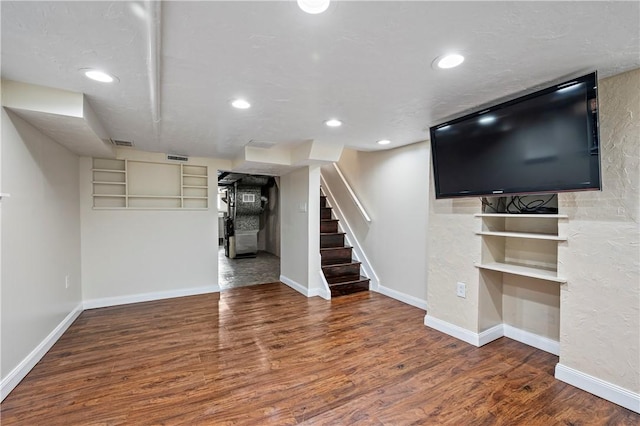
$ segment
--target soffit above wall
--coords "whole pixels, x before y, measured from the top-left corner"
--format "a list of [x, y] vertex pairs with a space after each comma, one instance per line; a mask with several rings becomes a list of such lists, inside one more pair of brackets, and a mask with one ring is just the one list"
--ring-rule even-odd
[[15, 113], [45, 134], [74, 153], [80, 156], [104, 157], [111, 158], [115, 157], [115, 149], [108, 141], [108, 136], [90, 106], [83, 94], [10, 81], [2, 81], [2, 106]]

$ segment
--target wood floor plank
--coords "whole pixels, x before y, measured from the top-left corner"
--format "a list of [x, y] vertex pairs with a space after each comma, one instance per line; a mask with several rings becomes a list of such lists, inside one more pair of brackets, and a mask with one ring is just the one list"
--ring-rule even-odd
[[640, 425], [639, 415], [556, 380], [553, 375], [557, 357], [503, 337], [480, 349], [423, 326], [424, 311], [373, 292], [362, 292], [328, 301], [318, 298], [308, 299], [279, 283], [232, 289], [218, 294], [194, 296], [85, 311], [2, 404], [0, 413], [2, 425], [118, 425], [122, 424], [287, 425], [408, 425], [412, 424], [495, 425], [611, 424]]

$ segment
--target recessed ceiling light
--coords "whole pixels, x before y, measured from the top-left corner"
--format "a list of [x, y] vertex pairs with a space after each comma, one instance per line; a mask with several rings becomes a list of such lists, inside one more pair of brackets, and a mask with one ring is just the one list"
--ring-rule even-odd
[[438, 68], [445, 69], [453, 68], [458, 66], [464, 62], [464, 56], [457, 54], [450, 54], [440, 57], [436, 58], [435, 62]]
[[81, 70], [87, 78], [94, 80], [99, 82], [110, 83], [117, 79], [117, 78], [103, 71], [92, 69], [85, 68]]
[[377, 144], [382, 145], [387, 145], [391, 143], [391, 141], [386, 139], [381, 140], [377, 141]]
[[330, 4], [330, 0], [297, 0], [298, 6], [305, 12], [311, 14], [318, 14], [326, 11]]
[[250, 108], [251, 104], [245, 100], [243, 99], [237, 99], [233, 101], [232, 101], [231, 105], [236, 108], [241, 109], [246, 109]]
[[325, 124], [330, 127], [338, 127], [342, 125], [342, 123], [340, 120], [334, 119], [330, 119], [326, 121], [325, 120]]

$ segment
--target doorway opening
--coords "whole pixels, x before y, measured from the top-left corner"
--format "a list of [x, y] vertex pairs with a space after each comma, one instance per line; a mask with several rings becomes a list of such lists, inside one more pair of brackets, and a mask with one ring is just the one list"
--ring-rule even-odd
[[245, 286], [268, 283], [279, 281], [280, 273], [280, 222], [279, 199], [279, 177], [255, 175], [218, 171], [218, 228], [219, 235], [218, 248], [218, 282], [221, 290]]

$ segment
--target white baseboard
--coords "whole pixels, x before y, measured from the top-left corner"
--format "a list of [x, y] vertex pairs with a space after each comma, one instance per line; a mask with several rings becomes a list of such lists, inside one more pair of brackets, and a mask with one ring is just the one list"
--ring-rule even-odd
[[425, 314], [424, 324], [427, 326], [449, 335], [453, 337], [475, 346], [479, 346], [479, 336], [478, 334], [461, 327], [433, 317]]
[[328, 289], [319, 288], [309, 289], [301, 284], [283, 275], [280, 275], [280, 281], [296, 291], [307, 297], [312, 297], [319, 296], [327, 300], [331, 299], [330, 293], [327, 294]]
[[84, 309], [91, 309], [114, 306], [172, 298], [196, 295], [219, 292], [220, 288], [216, 285], [213, 286], [199, 287], [166, 291], [138, 294], [122, 296], [85, 300], [83, 304]]
[[7, 396], [33, 368], [51, 348], [75, 320], [83, 312], [83, 305], [81, 303], [73, 309], [36, 348], [29, 353], [0, 383], [0, 401], [4, 400]]
[[478, 334], [478, 343], [476, 346], [480, 347], [485, 345], [504, 336], [503, 328], [503, 324], [498, 324]]
[[302, 294], [307, 297], [310, 297], [309, 291], [306, 287], [295, 281], [283, 275], [280, 275], [280, 281], [296, 291]]
[[619, 405], [640, 414], [640, 394], [628, 390], [619, 386], [558, 363], [555, 369], [555, 378], [600, 397], [604, 399]]
[[427, 311], [427, 304], [426, 300], [420, 299], [381, 285], [378, 285], [377, 289], [374, 290], [377, 292], [394, 299], [410, 305]]
[[458, 339], [479, 347], [504, 336], [555, 355], [559, 355], [559, 342], [506, 324], [499, 324], [491, 328], [480, 333], [476, 333], [439, 319], [426, 315], [424, 324], [428, 326]]
[[504, 336], [528, 345], [550, 353], [559, 356], [560, 347], [559, 342], [521, 329], [516, 328], [507, 324], [503, 324]]

